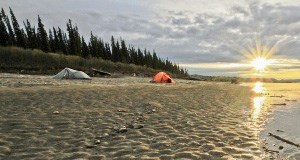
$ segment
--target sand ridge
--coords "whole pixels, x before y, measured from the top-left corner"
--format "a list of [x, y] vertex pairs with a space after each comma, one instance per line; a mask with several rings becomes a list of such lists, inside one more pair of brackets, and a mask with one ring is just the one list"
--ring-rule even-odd
[[[245, 114], [245, 110], [248, 110], [250, 91], [245, 87], [223, 83], [194, 82], [181, 80], [174, 84], [152, 84], [143, 78], [122, 78], [108, 79], [100, 78], [90, 81], [55, 81], [42, 77], [33, 82], [34, 76], [28, 76], [20, 85], [16, 85], [20, 79], [8, 78], [2, 78], [2, 80], [8, 79], [2, 86], [0, 92], [0, 147], [0, 157], [4, 159], [130, 159], [257, 159], [261, 154], [257, 131], [248, 125], [249, 115]], [[46, 85], [42, 85], [46, 81]]]

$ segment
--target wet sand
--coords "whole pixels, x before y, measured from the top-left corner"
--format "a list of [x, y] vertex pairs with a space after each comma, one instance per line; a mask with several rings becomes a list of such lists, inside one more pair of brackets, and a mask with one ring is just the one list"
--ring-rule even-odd
[[59, 80], [54, 80], [49, 76], [24, 76], [9, 74], [0, 74], [0, 159], [143, 159], [260, 159], [262, 152], [259, 145], [260, 144], [258, 130], [253, 124], [251, 102], [252, 93], [249, 88], [227, 83], [216, 83], [176, 80], [176, 84], [149, 84], [150, 78], [125, 77], [121, 78], [95, 78], [91, 81]]

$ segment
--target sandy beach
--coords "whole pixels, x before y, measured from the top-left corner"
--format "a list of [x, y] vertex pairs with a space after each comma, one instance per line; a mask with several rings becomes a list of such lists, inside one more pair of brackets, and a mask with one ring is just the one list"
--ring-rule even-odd
[[260, 144], [258, 130], [252, 123], [251, 97], [252, 93], [249, 88], [227, 83], [200, 82], [175, 79], [176, 84], [155, 84], [149, 83], [150, 78], [125, 77], [121, 78], [95, 78], [91, 81], [65, 80], [55, 80], [48, 76], [37, 76], [6, 74], [1, 74], [0, 89], [0, 159], [259, 159], [262, 154], [259, 144]]

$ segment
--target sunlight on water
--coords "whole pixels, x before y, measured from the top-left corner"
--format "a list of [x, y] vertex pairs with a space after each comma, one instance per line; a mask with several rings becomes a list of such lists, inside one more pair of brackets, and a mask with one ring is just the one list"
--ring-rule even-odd
[[253, 91], [256, 93], [260, 93], [261, 94], [266, 92], [266, 90], [264, 86], [263, 87], [263, 83], [259, 82], [257, 82], [254, 84]]
[[254, 106], [252, 115], [253, 119], [255, 119], [259, 118], [259, 117], [261, 113], [261, 111], [264, 105], [266, 99], [267, 98], [262, 96], [260, 97], [254, 97], [253, 100], [253, 106]]
[[263, 84], [264, 83], [258, 82], [256, 82], [253, 87], [253, 91], [256, 93], [260, 94], [260, 96], [257, 96], [253, 98], [253, 107], [252, 118], [255, 119], [259, 118], [262, 111], [262, 109], [264, 106], [265, 100], [266, 102], [266, 97], [262, 95], [264, 94], [262, 93], [266, 93], [266, 89]]

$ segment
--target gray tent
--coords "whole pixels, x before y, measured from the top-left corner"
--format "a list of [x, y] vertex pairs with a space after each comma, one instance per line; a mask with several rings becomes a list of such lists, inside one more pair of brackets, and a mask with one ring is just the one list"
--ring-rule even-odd
[[57, 79], [91, 79], [87, 74], [81, 71], [73, 70], [75, 69], [66, 68], [64, 69], [58, 73], [52, 78]]

